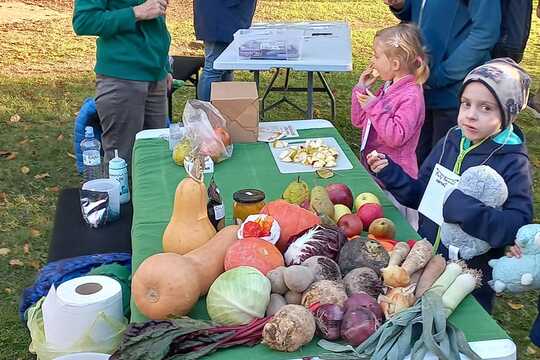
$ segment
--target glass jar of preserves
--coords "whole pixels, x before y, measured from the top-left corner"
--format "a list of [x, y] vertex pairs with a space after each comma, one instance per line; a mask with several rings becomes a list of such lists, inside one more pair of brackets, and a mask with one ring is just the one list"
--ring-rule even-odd
[[233, 198], [234, 202], [233, 207], [233, 214], [234, 220], [236, 224], [240, 224], [250, 215], [258, 214], [262, 209], [265, 205], [264, 198], [265, 200], [265, 192], [255, 189], [244, 189], [238, 191], [233, 194]]

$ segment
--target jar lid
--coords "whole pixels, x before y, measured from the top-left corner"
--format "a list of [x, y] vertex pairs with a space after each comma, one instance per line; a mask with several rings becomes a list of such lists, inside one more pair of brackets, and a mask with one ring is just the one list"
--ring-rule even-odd
[[234, 201], [242, 203], [254, 203], [262, 201], [265, 199], [265, 194], [263, 191], [255, 189], [241, 189], [243, 190], [236, 191], [233, 195], [233, 197]]

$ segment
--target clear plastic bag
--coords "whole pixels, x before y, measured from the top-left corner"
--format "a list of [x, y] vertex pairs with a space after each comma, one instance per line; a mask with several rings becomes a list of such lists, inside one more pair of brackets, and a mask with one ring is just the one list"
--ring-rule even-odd
[[[45, 298], [43, 297], [38, 302], [28, 309], [27, 316], [27, 326], [30, 331], [32, 341], [29, 347], [29, 351], [37, 355], [38, 360], [51, 360], [64, 355], [81, 352], [93, 352], [111, 354], [116, 350], [120, 343], [127, 326], [127, 319], [121, 322], [115, 319], [111, 319], [102, 312], [99, 313], [94, 323], [87, 333], [81, 337], [79, 341], [68, 349], [58, 349], [46, 343], [44, 328], [42, 309], [42, 304]], [[112, 335], [107, 339], [94, 340], [90, 335], [93, 328], [99, 326], [101, 327], [106, 326], [110, 328]]]
[[188, 100], [183, 113], [183, 122], [186, 129], [186, 137], [190, 142], [192, 150], [191, 155], [205, 155], [210, 156], [215, 163], [222, 161], [231, 157], [233, 151], [233, 147], [230, 141], [230, 136], [226, 128], [226, 121], [217, 108], [214, 107], [211, 103], [197, 100]]

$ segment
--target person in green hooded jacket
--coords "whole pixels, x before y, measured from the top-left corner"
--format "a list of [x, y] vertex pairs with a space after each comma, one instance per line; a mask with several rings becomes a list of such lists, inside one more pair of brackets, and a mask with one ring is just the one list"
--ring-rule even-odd
[[169, 0], [122, 0], [118, 1], [98, 0], [76, 0], [72, 22], [74, 31], [78, 35], [97, 36], [96, 45], [96, 64], [94, 69], [96, 74], [96, 107], [102, 130], [102, 144], [104, 152], [104, 165], [114, 156], [114, 150], [118, 148], [120, 157], [131, 163], [131, 155], [136, 133], [144, 129], [165, 127], [167, 116], [167, 89], [172, 82], [168, 53], [170, 45], [170, 36], [166, 26], [165, 17]]

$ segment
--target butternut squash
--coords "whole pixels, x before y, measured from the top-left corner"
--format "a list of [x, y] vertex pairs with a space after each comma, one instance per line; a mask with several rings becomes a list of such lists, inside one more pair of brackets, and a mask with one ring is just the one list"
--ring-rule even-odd
[[211, 239], [216, 233], [216, 231], [209, 219], [207, 213], [207, 201], [208, 203], [207, 191], [203, 181], [202, 171], [198, 170], [194, 170], [195, 174], [190, 174], [179, 183], [176, 190], [173, 210], [172, 215], [163, 235], [163, 248], [164, 252], [172, 252], [183, 255], [203, 245]]
[[206, 294], [211, 285], [218, 276], [224, 272], [224, 260], [227, 249], [238, 240], [237, 233], [239, 226], [231, 224], [220, 231], [209, 241], [204, 245], [184, 255], [173, 253], [160, 253], [149, 257], [142, 263], [133, 275], [131, 291], [138, 309], [147, 317], [154, 320], [164, 319], [186, 315], [196, 303], [201, 295]]

